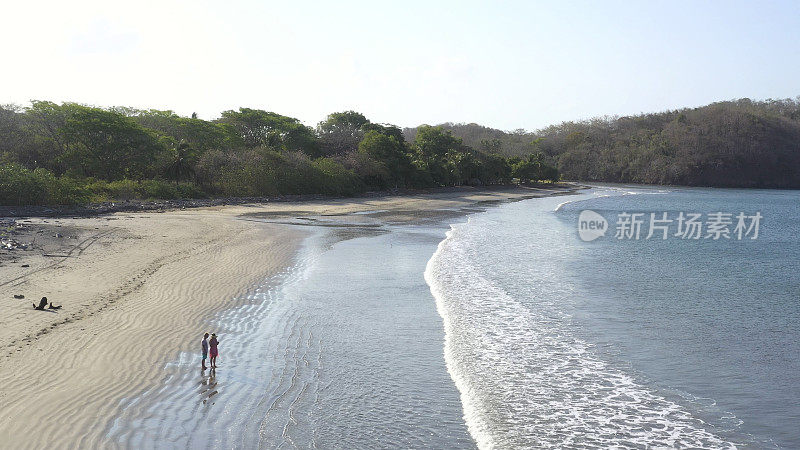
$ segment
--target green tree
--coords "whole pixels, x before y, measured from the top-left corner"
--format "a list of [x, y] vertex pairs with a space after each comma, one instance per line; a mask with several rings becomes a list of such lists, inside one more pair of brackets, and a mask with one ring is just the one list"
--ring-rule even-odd
[[253, 148], [261, 146], [286, 151], [301, 151], [311, 156], [319, 155], [319, 144], [312, 130], [304, 125], [297, 119], [266, 111], [246, 108], [241, 108], [237, 111], [230, 110], [223, 112], [218, 122], [223, 125], [233, 145], [239, 145], [249, 148]]
[[377, 131], [368, 131], [360, 143], [358, 149], [359, 153], [365, 154], [382, 165], [385, 169], [386, 179], [380, 181], [381, 187], [398, 187], [408, 185], [414, 169], [405, 147], [395, 136], [381, 133]]
[[374, 131], [384, 135], [392, 137], [400, 143], [404, 145], [407, 144], [402, 130], [398, 127], [394, 125], [388, 124], [384, 124], [368, 123], [362, 126], [363, 132]]
[[101, 178], [107, 180], [126, 178], [141, 179], [151, 174], [151, 165], [154, 161], [157, 153], [164, 150], [154, 133], [147, 131], [130, 118], [114, 112], [69, 103], [65, 122], [59, 134], [64, 137], [67, 149], [61, 157], [70, 171], [79, 175]]
[[166, 173], [168, 177], [175, 181], [176, 187], [179, 181], [193, 179], [195, 175], [194, 165], [196, 161], [196, 158], [188, 144], [182, 141], [172, 149], [170, 162], [166, 169]]
[[480, 174], [478, 178], [485, 184], [498, 184], [507, 183], [511, 178], [511, 172], [512, 170], [508, 160], [499, 155], [494, 154], [484, 155], [483, 162], [480, 168]]
[[463, 178], [460, 170], [462, 166], [461, 155], [464, 151], [461, 140], [452, 136], [451, 132], [442, 128], [423, 125], [418, 128], [417, 134], [412, 145], [413, 161], [416, 166], [430, 174], [433, 183], [441, 185], [448, 185], [459, 184]]
[[499, 153], [502, 148], [502, 140], [495, 138], [491, 139], [482, 139], [480, 142], [480, 150], [486, 153]]
[[549, 165], [545, 162], [545, 158], [542, 153], [530, 154], [526, 159], [517, 159], [511, 166], [512, 170], [511, 173], [513, 177], [519, 178], [522, 182], [537, 181], [541, 180], [558, 181], [559, 177], [558, 170], [554, 167]]
[[184, 142], [199, 153], [212, 149], [217, 149], [224, 146], [226, 136], [224, 127], [219, 124], [202, 120], [195, 117], [189, 118], [180, 116], [172, 111], [148, 110], [141, 110], [117, 107], [112, 110], [130, 117], [143, 127], [155, 131], [160, 137], [168, 137], [177, 142]]
[[[18, 162], [30, 168], [35, 168], [40, 166], [39, 160], [44, 159], [43, 155], [39, 153], [39, 149], [34, 140], [34, 136], [26, 126], [26, 116], [21, 107], [14, 105], [0, 105], [0, 162]], [[43, 160], [41, 164], [46, 163]]]
[[323, 153], [328, 155], [333, 154], [340, 154], [357, 149], [359, 143], [363, 137], [365, 132], [364, 128], [370, 124], [369, 120], [362, 114], [354, 111], [346, 111], [329, 114], [326, 119], [317, 125], [317, 133], [320, 139]]
[[67, 118], [78, 105], [69, 103], [59, 105], [53, 102], [45, 101], [33, 101], [31, 107], [26, 110], [26, 127], [34, 137], [35, 146], [31, 153], [33, 158], [26, 164], [30, 167], [44, 167], [58, 174], [62, 174], [67, 169], [61, 157], [68, 149], [68, 143], [64, 130]]

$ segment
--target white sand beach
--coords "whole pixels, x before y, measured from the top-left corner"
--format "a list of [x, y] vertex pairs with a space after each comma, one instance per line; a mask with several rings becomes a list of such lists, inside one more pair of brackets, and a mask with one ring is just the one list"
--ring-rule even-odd
[[[252, 285], [289, 263], [305, 234], [301, 227], [239, 219], [245, 213], [267, 213], [291, 218], [298, 216], [343, 215], [366, 211], [385, 210], [394, 221], [413, 221], [443, 209], [465, 207], [481, 202], [547, 195], [552, 191], [525, 188], [503, 189], [463, 189], [411, 196], [396, 196], [204, 208], [156, 213], [125, 213], [89, 218], [32, 219], [19, 221], [30, 227], [58, 225], [77, 233], [74, 243], [56, 256], [42, 251], [18, 251], [0, 264], [0, 340], [6, 350], [0, 359], [0, 442], [9, 448], [87, 448], [105, 445], [102, 425], [115, 416], [120, 400], [159, 382], [159, 369], [181, 352], [196, 350], [202, 331], [198, 325], [218, 311], [237, 305], [235, 299]], [[34, 311], [31, 304], [43, 296], [64, 308], [54, 311]], [[25, 294], [25, 299], [13, 299], [13, 295]]]

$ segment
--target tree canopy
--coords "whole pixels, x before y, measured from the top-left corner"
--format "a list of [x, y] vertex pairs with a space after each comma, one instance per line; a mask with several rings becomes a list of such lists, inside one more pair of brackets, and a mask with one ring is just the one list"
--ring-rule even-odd
[[374, 123], [361, 113], [350, 111], [332, 113], [314, 129], [291, 117], [259, 109], [243, 108], [223, 112], [219, 119], [209, 121], [160, 110], [122, 107], [100, 108], [74, 103], [34, 101], [27, 107], [0, 105], [0, 185], [5, 189], [0, 202], [17, 204], [62, 202], [73, 203], [114, 198], [167, 198], [191, 196], [240, 196], [312, 193], [347, 195], [367, 190], [548, 181], [569, 180], [735, 187], [800, 187], [800, 100], [753, 101], [744, 99], [700, 107], [625, 117], [606, 117], [577, 122], [566, 122], [529, 133], [523, 130], [505, 132], [473, 124], [426, 125], [402, 130], [394, 125]]
[[11, 105], [0, 107], [0, 185], [9, 190], [0, 201], [15, 204], [63, 202], [74, 203], [113, 198], [169, 198], [185, 196], [264, 196], [311, 193], [350, 195], [367, 190], [503, 183], [511, 181], [512, 168], [508, 159], [496, 154], [488, 155], [471, 149], [442, 127], [422, 127], [412, 143], [407, 142], [401, 129], [393, 125], [372, 123], [362, 114], [352, 111], [333, 113], [314, 130], [293, 118], [258, 109], [242, 108], [223, 112], [219, 119], [211, 121], [181, 116], [172, 111], [146, 110], [125, 107], [99, 108], [79, 104], [36, 101], [26, 108]]
[[[763, 187], [800, 188], [800, 99], [756, 101], [744, 99], [716, 103], [701, 107], [623, 117], [606, 117], [576, 122], [566, 122], [532, 132], [521, 131], [505, 132], [473, 124], [443, 124], [442, 128], [450, 131], [465, 144], [483, 152], [491, 152], [513, 157], [541, 153], [546, 163], [557, 167], [566, 180], [729, 187]], [[406, 137], [412, 139], [423, 127], [403, 130]]]
[[241, 108], [237, 111], [230, 110], [222, 112], [222, 117], [217, 121], [225, 128], [234, 145], [239, 145], [249, 148], [254, 148], [260, 146], [289, 151], [301, 151], [315, 157], [318, 152], [318, 142], [312, 130], [304, 125], [297, 119], [266, 111], [246, 108]]
[[370, 123], [363, 114], [353, 111], [331, 113], [326, 119], [318, 124], [317, 131], [323, 150], [324, 154], [340, 154], [349, 151], [355, 150], [363, 137], [365, 131], [364, 126]]

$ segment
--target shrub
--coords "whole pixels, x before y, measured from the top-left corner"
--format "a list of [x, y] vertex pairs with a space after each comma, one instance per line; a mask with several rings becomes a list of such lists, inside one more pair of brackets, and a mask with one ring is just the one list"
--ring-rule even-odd
[[12, 206], [33, 205], [64, 205], [84, 203], [90, 200], [89, 192], [75, 180], [65, 177], [58, 178], [46, 169], [39, 168], [34, 170], [30, 170], [17, 164], [2, 164], [0, 168], [0, 204]]

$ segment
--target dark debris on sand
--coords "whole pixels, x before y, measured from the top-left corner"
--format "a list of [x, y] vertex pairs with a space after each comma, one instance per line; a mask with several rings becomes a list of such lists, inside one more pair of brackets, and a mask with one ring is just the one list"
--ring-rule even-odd
[[24, 257], [33, 255], [58, 256], [63, 255], [92, 232], [91, 228], [66, 224], [57, 219], [47, 219], [42, 223], [31, 223], [28, 219], [0, 218], [0, 267], [10, 264], [19, 265], [23, 267], [30, 267]]

